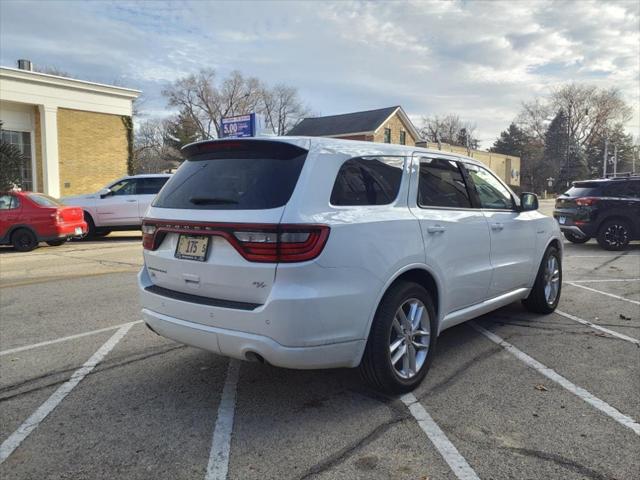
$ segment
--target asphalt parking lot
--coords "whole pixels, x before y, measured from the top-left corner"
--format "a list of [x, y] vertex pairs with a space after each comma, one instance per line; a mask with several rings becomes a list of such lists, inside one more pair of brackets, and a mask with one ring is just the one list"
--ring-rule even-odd
[[160, 338], [141, 324], [135, 277], [141, 263], [140, 236], [119, 235], [92, 242], [75, 242], [21, 254], [8, 248], [0, 250], [0, 478], [5, 479], [407, 479], [640, 479], [640, 244], [620, 253], [601, 250], [594, 241], [584, 245], [566, 244], [562, 298], [557, 314], [534, 316], [515, 304], [444, 332], [439, 339], [437, 358], [425, 382], [411, 395], [400, 398], [381, 396], [364, 385], [356, 370], [296, 371], [234, 361]]

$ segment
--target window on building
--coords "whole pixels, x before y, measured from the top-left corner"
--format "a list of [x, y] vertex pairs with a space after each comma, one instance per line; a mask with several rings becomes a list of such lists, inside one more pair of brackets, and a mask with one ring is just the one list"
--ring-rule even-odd
[[400, 134], [400, 144], [402, 145], [406, 145], [406, 133], [405, 131], [401, 131]]
[[456, 162], [443, 159], [430, 159], [424, 158], [420, 163], [420, 172], [418, 190], [418, 205], [425, 208], [432, 207], [470, 208], [471, 205], [469, 193], [462, 174], [459, 167]]
[[330, 202], [334, 205], [382, 205], [392, 203], [397, 197], [402, 177], [404, 162], [404, 157], [357, 157], [346, 161], [341, 167], [337, 175], [332, 192]]
[[385, 128], [384, 131], [384, 143], [391, 143], [391, 129], [389, 128]]
[[513, 198], [508, 190], [492, 173], [485, 169], [476, 165], [466, 164], [465, 166], [473, 183], [479, 198], [480, 202], [482, 208], [495, 209], [513, 209], [514, 205]]
[[21, 185], [19, 185], [22, 190], [28, 191], [32, 191], [34, 187], [33, 180], [31, 146], [31, 136], [30, 132], [25, 132], [5, 130], [4, 129], [0, 131], [0, 137], [2, 141], [16, 146], [23, 156], [23, 161], [21, 167]]

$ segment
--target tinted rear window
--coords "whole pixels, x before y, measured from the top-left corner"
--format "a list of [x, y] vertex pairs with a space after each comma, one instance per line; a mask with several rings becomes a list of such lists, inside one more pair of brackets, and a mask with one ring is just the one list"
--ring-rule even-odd
[[594, 186], [574, 186], [565, 192], [563, 195], [575, 198], [575, 197], [596, 196], [600, 195], [600, 187], [596, 185]]
[[36, 194], [30, 193], [32, 194], [28, 194], [29, 198], [36, 203], [41, 206], [48, 207], [53, 207], [64, 206], [59, 201], [49, 196], [42, 194]]
[[331, 204], [340, 206], [355, 205], [383, 205], [392, 203], [397, 197], [401, 181], [404, 162], [404, 157], [358, 157], [346, 161], [341, 167], [336, 177], [330, 200]]
[[471, 204], [465, 181], [459, 168], [456, 162], [444, 159], [423, 159], [420, 164], [420, 172], [418, 190], [418, 205], [422, 207], [439, 207], [462, 208], [470, 208]]
[[306, 157], [307, 151], [294, 145], [280, 142], [247, 140], [245, 141], [224, 141], [210, 142], [189, 146], [184, 150], [187, 159], [167, 183], [153, 202], [153, 207], [185, 209], [228, 210], [248, 210], [276, 208], [285, 205], [291, 196]]

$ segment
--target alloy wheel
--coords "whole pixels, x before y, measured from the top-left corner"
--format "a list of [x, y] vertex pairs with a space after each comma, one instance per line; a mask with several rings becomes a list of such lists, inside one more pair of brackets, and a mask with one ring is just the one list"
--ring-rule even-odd
[[400, 378], [409, 379], [418, 374], [424, 365], [429, 349], [431, 332], [429, 314], [424, 304], [418, 299], [412, 298], [405, 301], [397, 310], [391, 325], [389, 348], [389, 352], [391, 363], [395, 372]]
[[553, 255], [549, 255], [545, 268], [544, 277], [545, 284], [544, 287], [545, 299], [548, 305], [553, 305], [557, 298], [560, 286], [560, 271], [558, 259]]
[[612, 224], [605, 230], [604, 236], [606, 243], [613, 247], [619, 248], [624, 246], [628, 241], [628, 234], [627, 230], [625, 226], [620, 224]]

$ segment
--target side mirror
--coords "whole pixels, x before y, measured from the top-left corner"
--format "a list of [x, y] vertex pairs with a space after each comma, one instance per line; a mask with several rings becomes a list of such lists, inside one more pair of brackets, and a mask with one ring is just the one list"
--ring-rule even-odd
[[112, 194], [112, 193], [111, 189], [107, 188], [102, 188], [98, 193], [98, 194], [100, 198], [104, 198]]
[[539, 205], [538, 198], [536, 194], [527, 192], [523, 192], [520, 196], [520, 204], [521, 206], [520, 211], [533, 211], [538, 209]]

